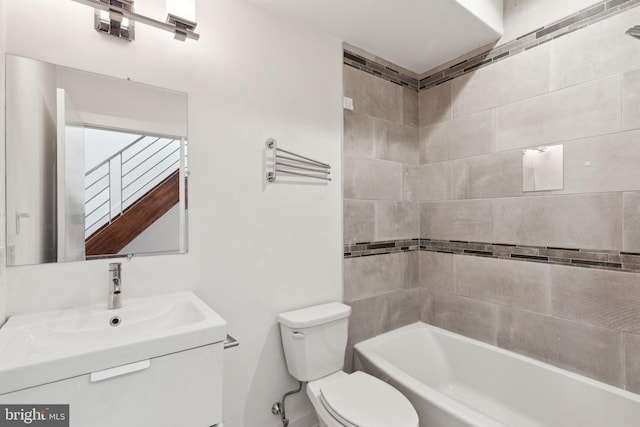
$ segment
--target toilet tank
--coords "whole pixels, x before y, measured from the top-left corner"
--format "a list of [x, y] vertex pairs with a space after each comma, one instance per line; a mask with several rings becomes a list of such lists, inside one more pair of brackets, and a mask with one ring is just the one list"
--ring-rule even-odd
[[277, 318], [280, 325], [285, 356], [290, 374], [300, 381], [311, 381], [341, 370], [343, 366], [348, 334], [348, 320], [351, 310], [350, 306], [335, 302], [310, 307], [279, 314]]

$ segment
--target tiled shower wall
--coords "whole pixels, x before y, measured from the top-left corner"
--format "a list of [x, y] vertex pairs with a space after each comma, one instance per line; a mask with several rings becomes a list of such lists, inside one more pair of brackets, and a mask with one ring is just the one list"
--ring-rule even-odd
[[[345, 120], [345, 198], [378, 199], [390, 181], [405, 206], [419, 204], [419, 236], [424, 239], [551, 247], [570, 254], [576, 250], [597, 251], [597, 256], [640, 251], [640, 41], [625, 35], [625, 30], [640, 23], [640, 8], [635, 8], [419, 93], [419, 165], [402, 158], [402, 180], [392, 173], [354, 166], [366, 158], [348, 154], [349, 137], [362, 134]], [[423, 321], [640, 393], [640, 274], [634, 273], [446, 253], [443, 247], [440, 252], [423, 251], [345, 259], [345, 301], [354, 305], [350, 344], [420, 317]], [[540, 193], [522, 193], [522, 148], [563, 142], [565, 159], [564, 190]], [[356, 208], [367, 204], [362, 201], [345, 200], [345, 243], [395, 239], [389, 234], [376, 235], [377, 221], [383, 218], [371, 213]], [[417, 285], [411, 260], [415, 255], [420, 259]], [[410, 223], [411, 214], [400, 215], [399, 224]], [[372, 227], [362, 230], [358, 218], [368, 220]], [[345, 70], [345, 76], [363, 71]], [[347, 96], [351, 84], [344, 78]], [[370, 191], [357, 193], [368, 184]]]
[[[354, 101], [354, 111], [344, 110], [344, 244], [414, 238], [419, 237], [419, 203], [411, 200], [403, 180], [404, 172], [419, 165], [418, 124], [418, 92], [345, 65], [344, 70], [344, 94]], [[351, 258], [344, 261], [344, 301], [352, 306], [353, 312], [350, 324], [348, 360], [353, 344], [380, 332], [419, 320], [418, 254], [415, 250], [380, 256]]]

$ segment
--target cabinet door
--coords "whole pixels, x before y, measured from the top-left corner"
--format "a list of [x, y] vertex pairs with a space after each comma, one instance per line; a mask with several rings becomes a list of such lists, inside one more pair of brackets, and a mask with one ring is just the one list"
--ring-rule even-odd
[[149, 368], [92, 383], [89, 374], [6, 394], [0, 396], [0, 404], [70, 404], [70, 427], [208, 427], [221, 422], [222, 382], [222, 342], [152, 359]]

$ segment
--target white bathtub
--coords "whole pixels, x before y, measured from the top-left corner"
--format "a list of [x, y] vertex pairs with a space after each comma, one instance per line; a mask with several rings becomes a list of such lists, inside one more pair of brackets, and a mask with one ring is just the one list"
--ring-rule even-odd
[[456, 427], [460, 426], [503, 427], [524, 427], [543, 426], [566, 427], [640, 427], [640, 396], [502, 349], [419, 322], [356, 344], [355, 366], [383, 379], [397, 388], [412, 402], [420, 418], [420, 427]]

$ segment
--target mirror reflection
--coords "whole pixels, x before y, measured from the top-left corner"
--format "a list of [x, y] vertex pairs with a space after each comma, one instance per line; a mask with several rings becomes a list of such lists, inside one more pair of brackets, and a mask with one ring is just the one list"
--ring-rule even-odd
[[541, 147], [529, 149], [523, 151], [523, 192], [535, 191], [556, 190], [563, 190], [563, 144]]
[[181, 253], [186, 251], [187, 94], [81, 71], [7, 54], [6, 69], [6, 207], [7, 265], [24, 265], [154, 253]]

